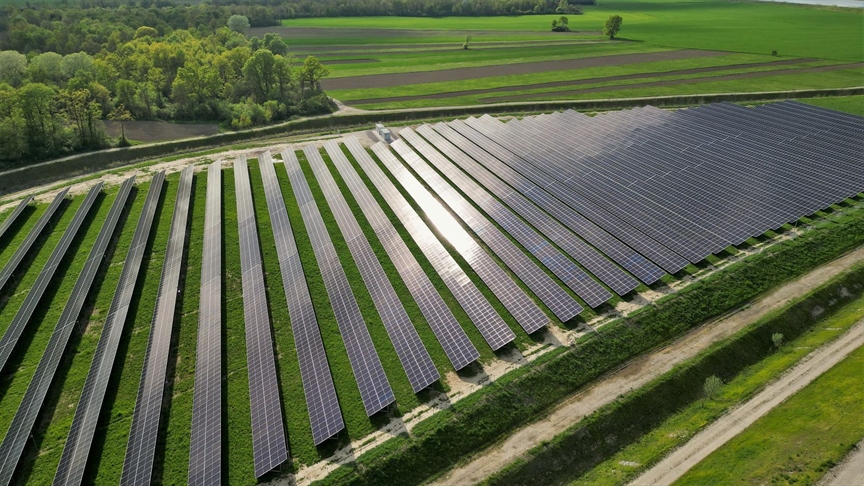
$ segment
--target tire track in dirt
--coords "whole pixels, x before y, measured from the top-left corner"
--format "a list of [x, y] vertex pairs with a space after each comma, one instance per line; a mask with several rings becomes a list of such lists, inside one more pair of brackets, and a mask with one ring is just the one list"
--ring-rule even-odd
[[742, 73], [708, 77], [661, 81], [591, 88], [586, 89], [516, 95], [484, 98], [479, 100], [483, 103], [494, 103], [529, 100], [541, 97], [555, 97], [560, 99], [570, 96], [591, 93], [664, 86], [672, 86], [684, 84], [718, 81], [724, 81], [793, 74], [818, 73], [864, 67], [864, 62], [847, 64], [769, 71]]
[[746, 63], [668, 71], [613, 76], [578, 80], [562, 81], [510, 86], [495, 88], [456, 91], [424, 95], [401, 96], [363, 99], [354, 100], [350, 99], [345, 100], [354, 105], [407, 101], [426, 99], [444, 99], [448, 98], [481, 94], [538, 89], [600, 83], [605, 82], [666, 76], [675, 76], [714, 72], [724, 70], [772, 66], [791, 65], [817, 61], [818, 59], [808, 58], [798, 59], [781, 60], [758, 63]]
[[637, 63], [665, 61], [707, 57], [727, 56], [728, 52], [695, 50], [674, 50], [649, 53], [623, 54], [564, 60], [558, 60], [459, 68], [431, 71], [383, 74], [356, 76], [321, 80], [322, 87], [326, 90], [381, 88], [393, 87], [405, 85], [464, 80], [497, 76], [530, 74], [586, 68], [616, 66]]
[[502, 441], [478, 453], [469, 461], [452, 470], [432, 484], [458, 486], [477, 483], [506, 466], [537, 445], [549, 440], [595, 411], [627, 393], [642, 386], [718, 342], [830, 280], [858, 262], [864, 261], [864, 247], [860, 247], [847, 255], [821, 266], [778, 288], [741, 311], [694, 329], [665, 347], [634, 359], [613, 373], [602, 377], [588, 388], [582, 390], [565, 400], [547, 415], [514, 431]]

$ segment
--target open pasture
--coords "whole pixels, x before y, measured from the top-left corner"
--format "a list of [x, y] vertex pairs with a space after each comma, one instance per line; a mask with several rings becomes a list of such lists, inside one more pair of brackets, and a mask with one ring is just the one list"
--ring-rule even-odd
[[[318, 54], [325, 64], [328, 59], [337, 60], [324, 84], [330, 94], [343, 103], [369, 109], [405, 108], [478, 104], [510, 100], [504, 97], [475, 96], [462, 91], [504, 88], [517, 100], [623, 97], [681, 93], [710, 93], [725, 90], [752, 92], [772, 90], [860, 86], [864, 71], [853, 64], [864, 61], [864, 14], [861, 9], [832, 8], [756, 2], [637, 0], [622, 0], [584, 7], [584, 15], [568, 15], [571, 33], [548, 32], [553, 16], [411, 18], [387, 17], [289, 19], [276, 29], [296, 52]], [[730, 65], [728, 74], [736, 74], [744, 58], [755, 65], [744, 81], [729, 83], [710, 75], [686, 84], [688, 73], [676, 72], [690, 68]], [[797, 72], [756, 74], [767, 70], [759, 65], [770, 61], [797, 62], [804, 68], [816, 59], [827, 65], [848, 65], [839, 73], [833, 68], [820, 71], [820, 76], [802, 77]], [[666, 65], [634, 56], [667, 51], [712, 52], [693, 66], [671, 61]], [[588, 93], [548, 90], [544, 96], [530, 96], [534, 85], [547, 82], [580, 81], [596, 77]], [[598, 35], [607, 17], [617, 14], [625, 18], [618, 40], [612, 41]], [[659, 85], [621, 82], [617, 76], [658, 73], [673, 83]], [[593, 68], [566, 65], [576, 59], [592, 60]], [[546, 68], [531, 71], [521, 65], [546, 62]], [[467, 35], [472, 37], [467, 50], [461, 48]], [[387, 75], [418, 73], [413, 76], [387, 78]], [[471, 76], [456, 73], [479, 67]], [[364, 60], [353, 64], [351, 58]]]

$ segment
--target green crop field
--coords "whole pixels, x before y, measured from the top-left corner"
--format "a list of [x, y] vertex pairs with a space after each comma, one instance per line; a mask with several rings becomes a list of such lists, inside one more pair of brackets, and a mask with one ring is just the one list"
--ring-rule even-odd
[[[864, 61], [864, 14], [862, 9], [816, 7], [787, 4], [706, 0], [687, 2], [664, 0], [616, 0], [596, 6], [584, 6], [584, 15], [568, 15], [571, 33], [550, 33], [550, 24], [558, 15], [495, 17], [451, 17], [437, 18], [391, 17], [312, 18], [283, 20], [283, 26], [256, 30], [279, 32], [298, 55], [317, 54], [332, 72], [324, 87], [338, 79], [344, 81], [327, 90], [337, 100], [366, 109], [385, 109], [467, 105], [509, 101], [615, 98], [643, 96], [849, 87], [864, 85], [864, 67], [855, 64]], [[571, 69], [550, 67], [523, 74], [515, 71], [514, 64], [564, 60], [590, 59], [600, 64], [587, 68]], [[655, 53], [683, 49], [709, 51], [701, 55], [695, 51], [690, 58], [662, 61], [649, 58], [616, 64], [614, 55]], [[606, 18], [617, 13], [625, 19], [618, 40], [611, 41], [599, 35]], [[426, 80], [387, 80], [380, 76], [429, 70]], [[537, 91], [532, 84], [590, 80], [576, 89], [563, 86]], [[472, 76], [450, 79], [454, 69], [486, 67]], [[643, 78], [624, 81], [606, 79], [624, 76], [639, 76], [650, 73], [659, 74], [657, 79]], [[719, 70], [689, 75], [685, 70], [712, 66]], [[467, 89], [484, 91], [504, 88], [504, 93], [464, 93]], [[803, 69], [818, 66], [836, 66], [811, 73]], [[721, 78], [734, 73], [747, 75], [727, 81]], [[467, 35], [472, 36], [467, 50], [461, 47]], [[346, 87], [344, 78], [354, 78], [355, 85]], [[773, 68], [764, 66], [772, 61], [785, 61]], [[362, 77], [376, 74], [380, 79]]]

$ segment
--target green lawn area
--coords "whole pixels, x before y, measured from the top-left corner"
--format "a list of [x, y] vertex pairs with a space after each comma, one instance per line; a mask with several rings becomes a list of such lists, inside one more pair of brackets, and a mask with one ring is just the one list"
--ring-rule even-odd
[[864, 347], [858, 349], [802, 390], [767, 414], [694, 467], [673, 484], [682, 485], [750, 484], [813, 484], [833, 465], [841, 460], [864, 435], [864, 423], [861, 419], [861, 412], [864, 408], [864, 384], [861, 379], [864, 362]]
[[813, 105], [854, 114], [860, 116], [864, 116], [864, 94], [857, 96], [836, 97], [826, 98], [815, 98], [800, 100], [801, 101]]

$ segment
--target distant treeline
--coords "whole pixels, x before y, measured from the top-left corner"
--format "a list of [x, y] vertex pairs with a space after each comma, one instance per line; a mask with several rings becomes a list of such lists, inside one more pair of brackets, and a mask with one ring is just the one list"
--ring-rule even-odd
[[248, 18], [251, 28], [279, 25], [282, 18], [354, 16], [486, 16], [528, 14], [572, 13], [576, 5], [594, 4], [595, 0], [306, 0], [286, 2], [279, 0], [220, 0], [194, 5], [180, 4], [165, 0], [142, 0], [133, 2], [116, 0], [82, 0], [64, 4], [33, 2], [31, 6], [20, 7], [7, 5], [0, 8], [0, 50], [15, 50], [23, 53], [51, 51], [66, 54], [82, 51], [94, 55], [107, 43], [117, 44], [124, 38], [131, 38], [138, 27], [145, 26], [155, 28], [162, 36], [179, 29], [195, 29], [202, 35], [209, 35], [225, 25], [232, 15], [242, 15]]

